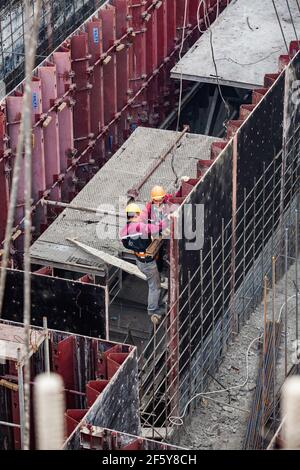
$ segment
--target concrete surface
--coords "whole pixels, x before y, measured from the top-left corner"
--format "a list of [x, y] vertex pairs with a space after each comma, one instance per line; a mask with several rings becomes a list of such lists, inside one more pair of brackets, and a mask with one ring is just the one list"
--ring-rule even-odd
[[[242, 448], [254, 391], [256, 386], [257, 370], [259, 355], [258, 341], [255, 341], [249, 353], [249, 380], [245, 386], [230, 391], [230, 393], [222, 391], [220, 386], [212, 379], [208, 391], [220, 390], [220, 392], [199, 398], [197, 408], [192, 414], [191, 424], [185, 426], [181, 434], [180, 445], [195, 449], [230, 449], [237, 450]], [[225, 388], [233, 387], [244, 383], [246, 378], [246, 352], [252, 340], [260, 336], [263, 330], [263, 305], [261, 305], [250, 317], [233, 343], [229, 346], [225, 359], [215, 377]], [[296, 337], [296, 316], [295, 299], [291, 299], [288, 303], [288, 370], [292, 365], [292, 354], [294, 350], [293, 343]], [[283, 333], [276, 371], [277, 387], [281, 386], [284, 380], [285, 353], [284, 344], [284, 333]], [[281, 308], [285, 301], [285, 277], [276, 286], [275, 318], [278, 319]], [[288, 298], [295, 295], [295, 264], [288, 270]], [[268, 307], [267, 311], [268, 319], [272, 320], [272, 290], [270, 289], [268, 299]], [[284, 309], [283, 307], [281, 319], [284, 323]], [[300, 258], [298, 264], [298, 274], [300, 271]]]
[[[139, 127], [73, 200], [70, 205], [107, 209], [124, 215], [128, 198], [126, 195], [128, 190], [141, 181], [157, 160], [176, 140], [178, 133], [170, 131]], [[76, 238], [83, 243], [112, 255], [118, 256], [123, 247], [119, 239], [119, 230], [126, 220], [114, 217], [65, 209], [31, 247], [31, 258], [33, 263], [49, 266], [54, 266], [72, 270], [81, 270], [78, 265], [87, 265], [90, 272], [103, 269], [103, 263], [87, 254], [66, 240], [66, 238]], [[151, 187], [157, 184], [163, 185], [168, 192], [175, 192], [175, 176], [171, 168], [172, 157], [176, 174], [180, 177], [185, 175], [196, 178], [197, 164], [198, 159], [210, 159], [211, 143], [219, 139], [207, 136], [192, 134], [187, 134], [173, 153], [168, 155], [165, 160], [154, 172], [141, 189], [137, 202], [143, 207], [149, 199]]]
[[[220, 85], [225, 85], [250, 89], [263, 86], [265, 73], [276, 73], [278, 69], [278, 59], [280, 55], [287, 53], [285, 45], [271, 0], [233, 0], [212, 25], [212, 40]], [[206, 31], [182, 59], [171, 71], [171, 77], [179, 79], [181, 75], [185, 80], [213, 83], [217, 83], [216, 72], [213, 61], [210, 40], [210, 32]], [[285, 0], [275, 0], [287, 44], [296, 39], [287, 5]], [[300, 13], [297, 6], [296, 1], [289, 1], [294, 23], [299, 37], [300, 33]]]

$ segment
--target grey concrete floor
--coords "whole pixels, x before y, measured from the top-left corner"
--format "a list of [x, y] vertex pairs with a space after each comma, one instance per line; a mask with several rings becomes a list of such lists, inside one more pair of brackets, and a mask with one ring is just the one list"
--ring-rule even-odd
[[[226, 388], [237, 387], [228, 393], [223, 390], [213, 379], [208, 389], [209, 392], [219, 390], [218, 393], [203, 396], [198, 400], [196, 408], [193, 412], [190, 424], [186, 424], [181, 433], [180, 445], [193, 449], [241, 449], [246, 431], [253, 395], [256, 385], [259, 355], [260, 354], [259, 341], [255, 341], [248, 354], [249, 366], [249, 375], [247, 383], [243, 386], [238, 387], [245, 382], [247, 374], [246, 367], [246, 352], [251, 342], [263, 333], [263, 305], [261, 304], [252, 314], [234, 341], [230, 344], [224, 360], [214, 377]], [[292, 355], [294, 351], [294, 342], [296, 338], [296, 315], [295, 298], [291, 298], [288, 303], [287, 334], [287, 346], [288, 370], [292, 365]], [[285, 308], [281, 309], [285, 302], [285, 277], [276, 284], [275, 294], [275, 318], [278, 319], [281, 310], [283, 324], [285, 320]], [[276, 371], [276, 378], [277, 388], [281, 386], [284, 380], [285, 358], [285, 340], [283, 331]], [[295, 294], [295, 264], [290, 267], [288, 274], [288, 299]], [[272, 316], [272, 292], [270, 288], [268, 298], [267, 318], [271, 320]], [[298, 260], [298, 274], [300, 271], [300, 260]]]

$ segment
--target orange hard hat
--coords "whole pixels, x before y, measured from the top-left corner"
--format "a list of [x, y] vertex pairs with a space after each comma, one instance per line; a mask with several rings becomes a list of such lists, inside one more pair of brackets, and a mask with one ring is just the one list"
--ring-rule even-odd
[[159, 186], [154, 186], [151, 191], [151, 199], [155, 201], [159, 201], [163, 200], [166, 194], [166, 193], [163, 187]]

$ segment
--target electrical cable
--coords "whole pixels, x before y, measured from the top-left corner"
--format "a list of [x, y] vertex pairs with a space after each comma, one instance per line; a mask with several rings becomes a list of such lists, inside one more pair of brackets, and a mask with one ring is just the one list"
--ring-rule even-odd
[[220, 393], [224, 393], [235, 389], [244, 387], [247, 383], [249, 379], [249, 365], [248, 358], [249, 352], [252, 346], [256, 341], [260, 340], [263, 336], [263, 334], [261, 334], [261, 335], [252, 340], [247, 350], [246, 355], [246, 378], [242, 384], [240, 384], [230, 387], [224, 389], [205, 392], [201, 392], [195, 395], [189, 400], [185, 406], [185, 407], [181, 416], [173, 416], [169, 418], [169, 420], [173, 425], [177, 426], [181, 426], [183, 423], [183, 419], [186, 413], [188, 407], [193, 400], [201, 396], [210, 395]]
[[[215, 75], [220, 96], [223, 103], [225, 107], [227, 114], [227, 120], [229, 119], [231, 112], [229, 104], [227, 102], [224, 97], [221, 87], [219, 79], [218, 69], [215, 57], [215, 52], [213, 42], [213, 34], [210, 21], [209, 18], [208, 10], [206, 2], [203, 0], [201, 0], [198, 6], [197, 15], [198, 31], [202, 34], [206, 31], [202, 31], [200, 25], [200, 9], [203, 3], [205, 13], [203, 18], [207, 18], [208, 25], [207, 26], [207, 30], [209, 31], [210, 39], [210, 45], [212, 58], [215, 71]], [[218, 1], [217, 6], [219, 6], [219, 2]]]
[[[185, 1], [184, 15], [183, 22], [182, 33], [181, 46], [179, 52], [179, 62], [182, 58], [182, 54], [184, 45], [187, 19], [187, 13], [188, 1], [186, 0]], [[176, 132], [180, 131], [179, 130], [180, 119], [181, 113], [182, 100], [183, 86], [183, 73], [181, 68], [180, 81], [180, 90], [179, 92], [178, 111], [176, 128]], [[173, 151], [171, 157], [171, 163], [170, 161], [171, 168], [175, 178], [174, 184], [176, 188], [179, 179], [179, 175], [177, 173], [175, 169], [174, 163], [175, 151]]]
[[[179, 62], [182, 58], [182, 54], [184, 45], [187, 16], [187, 12], [188, 0], [185, 0], [184, 18], [183, 20], [182, 35], [181, 46], [179, 52]], [[178, 112], [176, 131], [178, 132], [179, 128], [181, 111], [182, 96], [183, 86], [183, 73], [182, 68], [181, 66], [180, 81], [180, 91], [179, 95]]]
[[283, 29], [278, 12], [276, 5], [274, 0], [272, 0], [272, 2], [276, 15], [277, 19], [281, 32], [285, 45], [287, 51], [287, 55], [289, 55], [289, 50], [286, 39]]
[[278, 53], [279, 51], [280, 53], [280, 49], [277, 50], [262, 58], [254, 62], [246, 63], [241, 63], [231, 58], [219, 58], [215, 60], [220, 61], [227, 61], [232, 62], [238, 65], [245, 66], [255, 65], [266, 60], [273, 55]]
[[[193, 396], [187, 403], [184, 408], [183, 412], [181, 416], [171, 416], [169, 419], [170, 423], [176, 426], [179, 426], [183, 425], [183, 419], [190, 404], [193, 400], [201, 396], [205, 397], [206, 395], [210, 395], [214, 394], [227, 392], [235, 389], [244, 387], [247, 383], [249, 379], [249, 363], [248, 358], [250, 350], [252, 346], [255, 342], [259, 340], [263, 337], [263, 332], [261, 335], [253, 339], [248, 347], [246, 354], [246, 377], [245, 381], [241, 384], [230, 387], [224, 389], [205, 392], [201, 392]], [[277, 322], [281, 320], [282, 311], [285, 305], [285, 301], [281, 306]], [[296, 295], [292, 295], [294, 296], [289, 297], [287, 301], [288, 303], [292, 299], [296, 297]]]
[[299, 44], [299, 40], [296, 28], [293, 17], [289, 3], [289, 0], [286, 0], [286, 2], [289, 13], [291, 21], [295, 36], [297, 44], [298, 42]]

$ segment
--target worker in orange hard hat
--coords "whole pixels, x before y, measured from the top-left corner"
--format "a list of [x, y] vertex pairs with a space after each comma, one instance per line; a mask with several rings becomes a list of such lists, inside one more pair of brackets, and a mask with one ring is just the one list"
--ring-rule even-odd
[[127, 222], [120, 232], [120, 237], [124, 247], [134, 252], [137, 266], [141, 272], [145, 275], [148, 283], [148, 313], [150, 316], [153, 323], [157, 324], [165, 312], [165, 310], [160, 307], [160, 295], [161, 291], [160, 278], [155, 258], [153, 256], [149, 256], [146, 251], [152, 240], [152, 235], [157, 234], [166, 227], [166, 223], [153, 224], [140, 220], [141, 208], [135, 203], [130, 203], [126, 208]]
[[[157, 224], [161, 224], [163, 223], [169, 225], [169, 221], [168, 220], [170, 215], [176, 208], [175, 204], [173, 199], [180, 196], [180, 190], [173, 194], [167, 193], [163, 187], [158, 184], [151, 189], [150, 194], [151, 200], [147, 203], [145, 208], [142, 212], [140, 218], [144, 223]], [[161, 282], [165, 282], [165, 278], [162, 273], [163, 269], [163, 260], [165, 253], [165, 245], [164, 243], [159, 252], [157, 259], [157, 263], [158, 269], [160, 274]], [[160, 236], [162, 233], [162, 229], [159, 234]]]
[[148, 223], [159, 223], [166, 219], [166, 218], [172, 211], [172, 198], [179, 196], [180, 192], [179, 190], [176, 194], [168, 194], [162, 186], [157, 185], [152, 188], [150, 193], [151, 201], [147, 203], [145, 208], [141, 215], [141, 217], [145, 222], [148, 221]]

